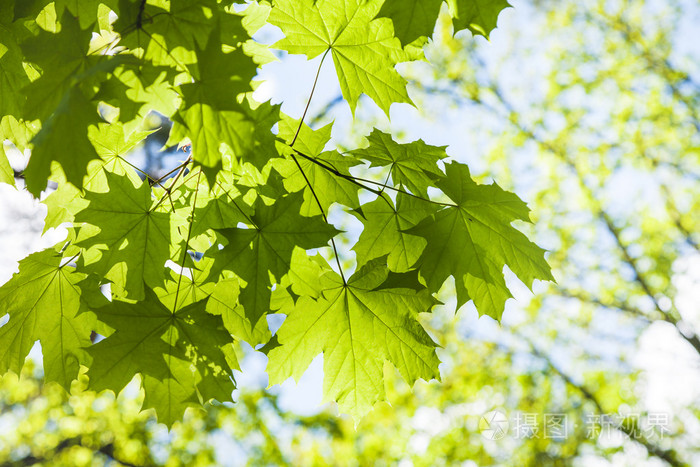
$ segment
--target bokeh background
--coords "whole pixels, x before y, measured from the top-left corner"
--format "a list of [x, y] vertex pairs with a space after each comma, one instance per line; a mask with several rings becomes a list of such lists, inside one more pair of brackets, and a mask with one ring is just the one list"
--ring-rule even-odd
[[[440, 345], [442, 382], [420, 382], [409, 388], [390, 365], [385, 368], [389, 403], [381, 403], [360, 422], [342, 415], [321, 397], [322, 357], [317, 358], [298, 385], [292, 381], [266, 390], [265, 356], [246, 347], [242, 373], [236, 372], [235, 404], [214, 404], [205, 411], [190, 411], [170, 432], [148, 412], [138, 412], [143, 397], [136, 379], [120, 394], [84, 392], [85, 381], [77, 381], [68, 395], [59, 386], [43, 385], [40, 352], [35, 348], [22, 376], [7, 374], [0, 381], [0, 465], [414, 465], [613, 466], [700, 465], [700, 305], [700, 3], [690, 0], [512, 0], [488, 42], [465, 31], [453, 37], [449, 21], [440, 21], [426, 53], [431, 63], [402, 64], [399, 71], [411, 82], [410, 95], [422, 110], [394, 104], [389, 123], [369, 100], [362, 101], [354, 122], [337, 86], [331, 62], [325, 63], [307, 121], [314, 127], [334, 121], [333, 142], [341, 148], [360, 145], [373, 126], [396, 133], [403, 143], [420, 138], [433, 145], [448, 145], [449, 156], [469, 164], [474, 176], [516, 192], [531, 207], [534, 224], [518, 226], [547, 251], [557, 282], [536, 284], [533, 294], [510, 274], [507, 279], [516, 299], [508, 301], [502, 324], [478, 315], [471, 303], [456, 311], [450, 283], [438, 297], [445, 303], [422, 321]], [[23, 256], [59, 242], [66, 232], [54, 227], [42, 235], [46, 208], [21, 189], [0, 185], [0, 284], [11, 278]], [[284, 103], [282, 111], [300, 117], [319, 61], [278, 54], [280, 60], [261, 69], [257, 99]], [[161, 128], [130, 156], [136, 165], [159, 177], [185, 157], [174, 148], [160, 152], [169, 124], [153, 114], [151, 126]], [[351, 244], [355, 227], [337, 212], [330, 217], [348, 232], [346, 267], [353, 268]], [[259, 33], [259, 40], [272, 44], [281, 34], [270, 26]], [[18, 173], [27, 159], [6, 147]]]

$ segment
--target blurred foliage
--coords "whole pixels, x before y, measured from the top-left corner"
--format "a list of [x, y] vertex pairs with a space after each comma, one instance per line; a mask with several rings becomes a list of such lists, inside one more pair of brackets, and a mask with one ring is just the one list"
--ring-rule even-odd
[[[649, 392], [653, 377], [639, 357], [645, 342], [663, 339], [669, 351], [657, 356], [663, 366], [686, 372], [667, 384], [697, 380], [700, 356], [698, 297], [689, 299], [681, 286], [691, 263], [700, 257], [700, 96], [698, 48], [689, 43], [688, 25], [700, 16], [697, 3], [679, 1], [556, 1], [515, 2], [508, 19], [526, 27], [501, 28], [492, 39], [508, 43], [498, 58], [487, 58], [479, 51], [483, 42], [466, 35], [452, 36], [447, 16], [427, 52], [434, 66], [413, 66], [404, 71], [428, 110], [425, 117], [437, 121], [465, 115], [464, 133], [475, 142], [469, 163], [486, 168], [479, 176], [495, 178], [527, 199], [537, 222], [524, 228], [548, 249], [557, 284], [539, 286], [534, 297], [524, 290], [509, 305], [499, 328], [467, 306], [461, 310], [459, 323], [453, 324], [445, 308], [424, 321], [443, 348], [440, 352], [442, 383], [417, 383], [413, 393], [390, 368], [385, 368], [389, 404], [380, 404], [355, 427], [349, 418], [335, 416], [332, 406], [309, 418], [282, 410], [275, 394], [268, 391], [240, 392], [237, 405], [210, 407], [207, 412], [190, 411], [169, 433], [146, 412], [136, 415], [140, 396], [124, 394], [116, 398], [82, 391], [77, 383], [69, 396], [56, 387], [42, 386], [29, 370], [21, 380], [6, 375], [0, 390], [0, 461], [10, 464], [99, 465], [109, 461], [130, 465], [397, 465], [593, 465], [700, 465], [700, 417], [698, 388], [689, 384], [682, 398], [667, 401], [669, 423], [654, 428], [648, 422], [657, 409]], [[510, 419], [509, 431], [502, 439], [490, 440], [480, 430], [481, 415], [499, 408]], [[569, 435], [560, 439], [545, 436], [545, 414], [565, 414]], [[535, 414], [534, 431], [517, 433], [518, 415]], [[450, 300], [450, 290], [444, 290], [443, 301]]]

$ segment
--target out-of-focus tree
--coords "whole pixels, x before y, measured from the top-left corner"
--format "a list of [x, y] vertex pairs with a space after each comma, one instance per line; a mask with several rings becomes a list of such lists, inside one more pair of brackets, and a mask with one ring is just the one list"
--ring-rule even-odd
[[[438, 309], [428, 323], [435, 338], [447, 346], [441, 351], [443, 383], [418, 383], [412, 392], [386, 368], [390, 404], [380, 404], [355, 427], [351, 419], [335, 416], [330, 408], [313, 417], [301, 417], [282, 410], [273, 393], [244, 391], [235, 407], [217, 406], [205, 413], [192, 411], [169, 434], [146, 414], [136, 416], [134, 397], [96, 396], [77, 387], [69, 398], [48, 386], [43, 388], [30, 376], [18, 382], [8, 376], [3, 380], [0, 461], [20, 463], [47, 461], [75, 465], [115, 461], [125, 465], [243, 463], [258, 465], [392, 465], [402, 461], [420, 465], [589, 465], [594, 461], [616, 465], [696, 465], [700, 463], [699, 361], [700, 295], [689, 286], [700, 252], [700, 75], [697, 45], [690, 43], [700, 10], [692, 1], [548, 1], [518, 2], [502, 19], [513, 24], [493, 33], [501, 53], [482, 54], [482, 41], [463, 34], [453, 39], [447, 20], [428, 49], [433, 69], [413, 65], [404, 72], [414, 79], [415, 99], [424, 100], [428, 120], [460, 120], [459, 128], [476, 142], [470, 165], [489, 169], [479, 176], [495, 179], [522, 194], [538, 219], [530, 233], [551, 252], [549, 258], [558, 283], [542, 286], [533, 299], [524, 290], [509, 307], [499, 328], [466, 306], [456, 326]], [[505, 433], [494, 432], [481, 416], [501, 409], [509, 421]], [[667, 367], [666, 398], [658, 396], [659, 367]], [[556, 419], [564, 422], [567, 432], [556, 431]]]
[[[630, 416], [619, 427], [650, 456], [675, 464], [698, 463], [698, 373], [700, 354], [698, 294], [688, 297], [689, 268], [698, 262], [700, 235], [700, 119], [700, 74], [697, 45], [688, 44], [700, 11], [693, 3], [649, 1], [548, 2], [518, 3], [511, 19], [518, 15], [518, 8], [532, 11], [527, 28], [513, 28], [499, 59], [486, 58], [478, 42], [454, 39], [447, 32], [433, 49], [433, 81], [424, 91], [437, 110], [448, 102], [459, 109], [453, 114], [466, 115], [464, 127], [480, 137], [489, 176], [510, 182], [529, 202], [537, 218], [536, 235], [549, 249], [557, 283], [537, 294], [520, 317], [517, 311], [493, 341], [505, 343], [529, 342], [529, 352], [549, 368], [547, 384], [564, 383], [577, 389], [587, 405], [586, 413], [602, 415], [625, 413]], [[672, 369], [665, 388], [674, 395], [662, 402], [654, 399], [659, 377], [646, 371], [650, 354], [657, 364]], [[644, 422], [668, 418], [663, 439], [644, 438]], [[427, 71], [413, 68], [416, 78]]]

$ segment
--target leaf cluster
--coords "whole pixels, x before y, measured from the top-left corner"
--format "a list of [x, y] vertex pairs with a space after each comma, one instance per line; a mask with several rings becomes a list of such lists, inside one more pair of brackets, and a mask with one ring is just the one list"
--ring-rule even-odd
[[[423, 58], [421, 46], [429, 38], [442, 2], [397, 2], [390, 0], [278, 0], [241, 6], [218, 0], [5, 1], [0, 9], [0, 138], [32, 153], [24, 173], [27, 190], [38, 198], [51, 181], [58, 185], [44, 201], [48, 207], [47, 226], [68, 225], [68, 239], [21, 261], [19, 272], [0, 289], [0, 314], [10, 318], [0, 329], [0, 369], [19, 372], [33, 343], [41, 341], [47, 379], [68, 388], [85, 365], [90, 389], [119, 391], [137, 374], [145, 391], [144, 407], [154, 407], [160, 420], [169, 425], [182, 417], [185, 408], [230, 399], [235, 385], [230, 372], [238, 367], [236, 344], [243, 341], [268, 355], [271, 384], [300, 377], [315, 356], [324, 353], [325, 397], [338, 402], [342, 411], [361, 416], [384, 397], [383, 366], [390, 361], [408, 383], [439, 378], [436, 344], [418, 320], [438, 302], [434, 296], [449, 277], [454, 278], [459, 306], [472, 299], [480, 313], [500, 319], [509, 292], [502, 273], [506, 264], [524, 283], [552, 279], [543, 251], [510, 224], [530, 220], [526, 203], [495, 184], [477, 184], [465, 164], [448, 160], [444, 147], [429, 146], [420, 140], [402, 144], [378, 129], [369, 134], [366, 147], [340, 153], [330, 142], [331, 126], [315, 129], [281, 112], [279, 105], [253, 99], [257, 69], [275, 58], [253, 35], [266, 23], [279, 27], [285, 35], [273, 48], [333, 60], [343, 96], [354, 112], [361, 93], [372, 99], [388, 116], [391, 103], [412, 103], [395, 64]], [[143, 120], [155, 112], [173, 121], [166, 146], [189, 146], [192, 152], [170, 173], [157, 178], [133, 165], [125, 156], [150, 133]], [[488, 35], [506, 2], [448, 1], [455, 26]], [[352, 275], [335, 241], [344, 236], [327, 218], [333, 204], [360, 221], [364, 228], [353, 249], [357, 265]], [[266, 321], [272, 313], [287, 317], [273, 337]], [[368, 164], [384, 172], [382, 182], [359, 176]]]

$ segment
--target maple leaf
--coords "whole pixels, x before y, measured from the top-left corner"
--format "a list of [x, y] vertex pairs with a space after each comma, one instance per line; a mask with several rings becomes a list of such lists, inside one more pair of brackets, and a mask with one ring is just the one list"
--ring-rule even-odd
[[152, 110], [170, 118], [177, 109], [178, 95], [171, 81], [175, 75], [172, 69], [164, 66], [156, 67], [149, 62], [138, 61], [126, 63], [120, 67], [115, 69], [113, 73], [99, 84], [99, 90], [94, 98], [110, 104], [120, 109], [118, 119], [125, 124], [140, 124], [139, 118], [143, 118]]
[[453, 18], [453, 24], [456, 32], [464, 29], [468, 29], [475, 35], [482, 35], [488, 38], [492, 30], [496, 28], [498, 16], [502, 10], [511, 6], [507, 0], [447, 0], [450, 9], [450, 13]]
[[[88, 56], [87, 50], [91, 35], [90, 31], [81, 29], [76, 18], [66, 11], [61, 20], [61, 30], [57, 33], [42, 31], [36, 36], [28, 39], [20, 45], [27, 59], [43, 70], [41, 76], [22, 90], [27, 97], [23, 114], [24, 119], [44, 119], [41, 130], [32, 141], [34, 148], [25, 172], [28, 190], [37, 197], [46, 185], [46, 179], [50, 176], [52, 160], [59, 162], [69, 182], [78, 188], [83, 188], [83, 178], [87, 172], [87, 164], [99, 157], [88, 136], [89, 129], [102, 121], [97, 110], [97, 104], [91, 101], [92, 94], [85, 90], [92, 84], [98, 82], [117, 67], [131, 59], [125, 56]], [[55, 52], [46, 54], [47, 48]]]
[[404, 46], [411, 43], [422, 36], [431, 37], [434, 29], [443, 0], [385, 0], [378, 14], [379, 17], [386, 17], [391, 19], [393, 23], [396, 36]]
[[221, 318], [205, 312], [205, 301], [199, 301], [173, 311], [162, 304], [152, 290], [147, 288], [145, 292], [145, 300], [140, 302], [129, 302], [114, 300], [108, 305], [96, 310], [97, 318], [116, 331], [87, 350], [94, 359], [88, 372], [90, 388], [99, 391], [107, 389], [118, 392], [137, 374], [141, 375], [145, 395], [144, 406], [154, 408], [160, 421], [169, 426], [181, 418], [187, 407], [195, 407], [212, 399], [223, 401], [230, 400], [232, 391], [235, 387], [228, 368], [238, 368], [231, 346], [232, 340], [230, 335], [224, 328]]
[[505, 302], [511, 295], [506, 286], [502, 270], [505, 264], [530, 288], [534, 279], [553, 280], [549, 266], [544, 258], [544, 250], [528, 240], [526, 236], [512, 226], [511, 222], [517, 220], [530, 221], [527, 205], [514, 194], [503, 190], [496, 184], [480, 185], [472, 181], [467, 165], [454, 162], [446, 165], [446, 177], [435, 183], [456, 205], [442, 209], [405, 232], [422, 237], [428, 242], [418, 263], [420, 272], [431, 291], [437, 292], [449, 276], [454, 276], [459, 307], [471, 298], [479, 312], [500, 320]]
[[[216, 0], [171, 0], [167, 2], [145, 2], [130, 0], [120, 2], [119, 15], [113, 29], [122, 35], [121, 43], [129, 48], [142, 54], [143, 58], [157, 66], [167, 66], [182, 69], [183, 65], [188, 65], [196, 62], [195, 49], [203, 47], [210, 37], [220, 44], [237, 47], [251, 38], [242, 24], [241, 16], [232, 11], [228, 11], [225, 4]], [[211, 35], [215, 30], [217, 35]]]
[[205, 49], [201, 50], [195, 45], [197, 60], [196, 65], [189, 66], [195, 82], [180, 85], [183, 102], [181, 107], [173, 117], [174, 123], [170, 136], [170, 141], [175, 143], [189, 137], [192, 144], [192, 153], [195, 161], [202, 165], [209, 180], [213, 182], [216, 174], [221, 166], [221, 143], [226, 144], [236, 157], [240, 157], [252, 147], [255, 131], [255, 121], [248, 116], [254, 110], [247, 108], [247, 102], [240, 103], [237, 98], [239, 94], [252, 91], [249, 82], [256, 73], [256, 64], [240, 49], [227, 53], [223, 53], [221, 42], [216, 40], [219, 31], [214, 29]]
[[21, 91], [30, 82], [26, 72], [23, 67], [23, 55], [18, 43], [23, 31], [17, 24], [12, 22], [11, 3], [4, 2], [0, 7], [0, 116], [12, 115], [21, 119], [25, 98]]
[[[396, 36], [401, 42], [405, 46], [422, 37], [431, 37], [435, 27], [443, 0], [386, 0], [378, 14], [378, 17], [386, 17], [392, 20]], [[492, 30], [496, 28], [498, 15], [504, 9], [510, 6], [506, 0], [446, 0], [452, 17], [455, 33], [464, 29], [468, 29], [475, 35], [482, 35], [487, 38]]]
[[40, 341], [42, 350], [44, 373], [47, 380], [57, 382], [69, 391], [72, 381], [77, 377], [80, 365], [88, 362], [83, 347], [90, 345], [90, 336], [95, 324], [95, 317], [88, 309], [86, 299], [89, 295], [80, 290], [87, 276], [75, 271], [74, 267], [61, 264], [61, 255], [51, 248], [31, 255], [20, 261], [19, 272], [0, 288], [0, 317], [9, 313], [9, 321], [0, 327], [0, 369], [4, 372], [10, 369], [19, 375], [27, 355], [36, 341]]
[[78, 88], [74, 88], [65, 95], [58, 108], [44, 124], [41, 130], [33, 141], [34, 148], [25, 171], [26, 187], [36, 198], [46, 186], [46, 181], [51, 171], [51, 162], [56, 161], [60, 163], [68, 181], [78, 188], [83, 188], [83, 178], [87, 173], [87, 166], [90, 161], [99, 157], [88, 136], [89, 128], [101, 122], [95, 105], [90, 102]]
[[210, 313], [221, 316], [225, 327], [236, 339], [247, 342], [253, 347], [266, 343], [270, 340], [271, 336], [267, 321], [263, 319], [258, 320], [257, 324], [253, 327], [250, 321], [246, 316], [243, 306], [239, 304], [240, 286], [239, 280], [235, 278], [229, 278], [218, 282], [212, 292], [207, 303], [206, 311]]
[[170, 214], [151, 210], [156, 202], [152, 199], [150, 186], [146, 182], [136, 186], [129, 177], [106, 172], [108, 191], [103, 193], [86, 191], [85, 198], [90, 204], [75, 215], [75, 224], [85, 223], [90, 225], [81, 227], [91, 236], [79, 240], [78, 245], [87, 250], [83, 255], [86, 270], [96, 272], [125, 290], [129, 297], [138, 300], [144, 298], [144, 282], [152, 287], [160, 286], [164, 280], [165, 262], [169, 259], [171, 232]]
[[269, 18], [270, 23], [279, 27], [286, 37], [272, 46], [296, 54], [305, 54], [309, 60], [328, 51], [332, 55], [343, 96], [347, 100], [354, 115], [359, 97], [363, 93], [371, 97], [388, 116], [391, 103], [397, 102], [413, 104], [406, 90], [406, 82], [395, 69], [396, 64], [409, 59], [396, 38], [390, 21], [383, 19], [375, 19], [383, 0], [344, 0], [340, 1], [324, 0], [275, 0]]
[[[304, 203], [301, 211], [302, 215], [311, 216], [329, 212], [328, 208], [335, 202], [352, 208], [359, 208], [358, 185], [327, 170], [330, 168], [346, 176], [350, 176], [349, 168], [361, 164], [359, 160], [350, 156], [341, 155], [336, 151], [328, 151], [322, 152], [331, 135], [332, 123], [318, 130], [313, 130], [303, 123], [292, 148], [286, 145], [280, 151], [289, 157], [285, 159], [274, 159], [272, 165], [284, 178], [284, 188], [291, 192], [304, 191]], [[279, 124], [279, 139], [291, 142], [299, 125], [298, 121], [284, 115]], [[295, 151], [301, 152], [304, 156], [300, 155]]]
[[421, 195], [427, 199], [427, 188], [433, 184], [443, 173], [437, 164], [438, 161], [447, 157], [444, 147], [430, 146], [419, 140], [406, 144], [397, 144], [390, 135], [375, 128], [367, 138], [370, 147], [351, 151], [351, 153], [370, 162], [372, 167], [381, 166], [390, 166], [393, 184], [408, 188], [412, 193]]
[[245, 315], [254, 326], [270, 308], [270, 288], [274, 281], [270, 275], [279, 280], [288, 272], [293, 251], [297, 247], [308, 249], [326, 246], [329, 240], [338, 233], [336, 229], [324, 222], [320, 216], [305, 218], [299, 215], [302, 199], [300, 194], [291, 194], [277, 200], [270, 206], [266, 205], [260, 196], [254, 204], [255, 213], [249, 218], [253, 228], [222, 229], [218, 231], [229, 243], [220, 250], [216, 249], [212, 256], [216, 260], [211, 272], [216, 276], [225, 269], [233, 272], [247, 283], [241, 292], [239, 300], [245, 311]]
[[24, 18], [35, 18], [47, 5], [52, 4], [58, 17], [62, 16], [66, 9], [80, 21], [80, 26], [85, 29], [92, 25], [98, 16], [98, 8], [101, 3], [113, 10], [118, 11], [119, 0], [15, 0], [14, 15], [15, 19]]
[[[104, 172], [108, 171], [120, 175], [127, 175], [136, 184], [140, 183], [140, 179], [132, 169], [130, 164], [123, 158], [138, 144], [154, 131], [135, 131], [127, 135], [123, 126], [117, 122], [109, 124], [103, 122], [95, 126], [88, 127], [88, 137], [92, 143], [101, 159], [91, 161], [87, 168], [87, 174], [83, 180], [83, 188], [92, 191], [106, 191], [108, 187]], [[74, 214], [85, 208], [89, 204], [83, 197], [83, 192], [71, 184], [67, 184], [59, 172], [51, 179], [58, 182], [58, 187], [41, 202], [48, 207], [44, 225], [44, 233], [49, 229], [74, 220]]]
[[351, 212], [364, 224], [364, 228], [357, 243], [353, 246], [357, 259], [358, 267], [364, 265], [370, 260], [387, 255], [387, 266], [391, 271], [400, 272], [406, 272], [414, 265], [419, 258], [426, 244], [425, 239], [405, 232], [415, 226], [422, 220], [436, 211], [436, 205], [399, 193], [396, 205], [386, 196], [365, 204], [359, 209]]
[[[49, 117], [64, 99], [64, 95], [76, 84], [77, 78], [93, 65], [99, 62], [106, 57], [88, 57], [88, 50], [91, 37], [91, 30], [81, 29], [78, 20], [66, 11], [61, 18], [61, 30], [55, 33], [41, 30], [38, 35], [30, 38], [20, 44], [27, 61], [35, 64], [42, 72], [41, 76], [26, 87], [23, 91], [27, 98], [23, 116], [30, 120], [38, 118], [43, 119]], [[47, 49], [53, 52], [49, 54], [45, 53]]]
[[[257, 67], [274, 59], [267, 46], [250, 37], [267, 22], [279, 26], [286, 37], [275, 45], [284, 51], [332, 58], [343, 95], [354, 113], [363, 92], [388, 115], [393, 102], [412, 103], [396, 64], [422, 57], [421, 47], [433, 30], [442, 0], [277, 0], [250, 4], [243, 12], [220, 0], [9, 0], [0, 4], [0, 140], [9, 139], [19, 151], [33, 150], [25, 173], [27, 188], [36, 196], [50, 179], [59, 186], [46, 200], [48, 228], [72, 221], [62, 253], [78, 257], [74, 268], [53, 251], [32, 255], [21, 263], [20, 273], [0, 289], [0, 311], [10, 315], [0, 332], [0, 367], [19, 371], [33, 342], [41, 341], [47, 378], [68, 387], [82, 364], [88, 367], [91, 388], [119, 391], [137, 374], [146, 392], [145, 407], [155, 408], [161, 420], [170, 425], [189, 407], [232, 397], [231, 369], [238, 367], [232, 342], [243, 340], [270, 356], [271, 383], [299, 376], [318, 353], [324, 354], [325, 396], [338, 401], [342, 410], [360, 416], [384, 396], [383, 370], [387, 361], [393, 363], [407, 382], [438, 377], [436, 345], [417, 320], [437, 302], [432, 296], [450, 275], [456, 279], [459, 304], [472, 298], [481, 312], [498, 318], [508, 295], [502, 273], [506, 264], [529, 286], [535, 278], [551, 278], [541, 250], [511, 225], [512, 220], [528, 220], [527, 206], [513, 194], [472, 182], [466, 165], [450, 164], [442, 171], [445, 148], [430, 146], [420, 140], [401, 145], [376, 128], [367, 138], [369, 147], [340, 153], [331, 142], [331, 124], [316, 130], [280, 112], [280, 106], [253, 100]], [[186, 159], [167, 187], [123, 158], [151, 132], [139, 131], [154, 111], [174, 122], [166, 146], [191, 142], [194, 169]], [[359, 269], [348, 280], [308, 249], [325, 248], [339, 232], [325, 220], [335, 202], [349, 210], [364, 226], [354, 249]], [[456, 29], [489, 35], [506, 0], [447, 0]], [[365, 160], [385, 173], [385, 186], [352, 175]], [[289, 315], [277, 334], [272, 336], [265, 316], [272, 311]], [[1, 147], [0, 181], [14, 182], [14, 174]], [[440, 189], [455, 205], [429, 199], [432, 189]], [[112, 301], [107, 306], [98, 286], [109, 282]], [[94, 346], [87, 340], [91, 329], [108, 337]], [[357, 194], [361, 187], [380, 196], [368, 203]], [[334, 241], [331, 247], [341, 269], [343, 254]], [[179, 273], [168, 267], [172, 260], [182, 269]]]
[[383, 258], [371, 262], [354, 274], [346, 283], [327, 266], [324, 280], [331, 283], [317, 300], [307, 296], [300, 297], [293, 308], [280, 310], [288, 315], [277, 334], [279, 346], [269, 351], [267, 371], [270, 377], [270, 385], [282, 383], [289, 377], [299, 379], [313, 359], [322, 351], [324, 360], [324, 397], [338, 402], [340, 410], [359, 418], [372, 408], [376, 401], [384, 399], [383, 366], [387, 359], [397, 368], [404, 379], [411, 385], [419, 378], [427, 380], [439, 378], [438, 359], [435, 351], [436, 345], [417, 320], [418, 314], [429, 310], [436, 302], [424, 288], [421, 294], [412, 289], [394, 288], [375, 290], [387, 279], [388, 273]]
[[5, 152], [4, 145], [1, 141], [0, 144], [0, 182], [9, 184], [15, 187], [14, 171], [10, 164]]

